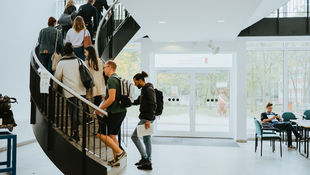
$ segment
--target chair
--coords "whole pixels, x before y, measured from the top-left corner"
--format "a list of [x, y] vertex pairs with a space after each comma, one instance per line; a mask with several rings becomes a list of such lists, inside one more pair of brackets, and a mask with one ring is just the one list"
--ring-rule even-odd
[[260, 122], [255, 118], [254, 117], [255, 128], [256, 126], [255, 141], [255, 152], [257, 151], [258, 143], [258, 138], [260, 138], [261, 142], [261, 155], [262, 157], [263, 141], [264, 140], [268, 140], [273, 141], [273, 153], [275, 150], [275, 141], [278, 140], [280, 141], [280, 155], [282, 158], [282, 149], [281, 136], [276, 133], [280, 131], [278, 129], [273, 127], [263, 128]]
[[[294, 113], [290, 112], [284, 112], [282, 115], [283, 121], [286, 122], [290, 122], [290, 120], [294, 120], [297, 119]], [[291, 123], [293, 124], [291, 125], [296, 129], [298, 130], [300, 128], [297, 128], [296, 124]], [[284, 134], [282, 136], [284, 137], [281, 139], [285, 140], [285, 131], [281, 131], [283, 130], [280, 131]]]
[[306, 112], [305, 110], [303, 116], [306, 120], [310, 120], [310, 110], [306, 110]]

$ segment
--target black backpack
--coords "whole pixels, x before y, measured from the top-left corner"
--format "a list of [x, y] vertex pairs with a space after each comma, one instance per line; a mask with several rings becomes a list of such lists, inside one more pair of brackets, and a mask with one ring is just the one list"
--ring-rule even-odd
[[163, 95], [162, 91], [158, 90], [159, 89], [154, 89], [155, 91], [156, 98], [156, 102], [157, 108], [156, 106], [155, 116], [160, 116], [162, 114], [163, 110], [163, 106], [164, 104], [163, 99]]

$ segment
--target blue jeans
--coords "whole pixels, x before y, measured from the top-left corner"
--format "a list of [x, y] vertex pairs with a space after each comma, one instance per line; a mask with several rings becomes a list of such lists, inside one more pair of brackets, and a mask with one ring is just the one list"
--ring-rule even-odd
[[41, 53], [40, 55], [43, 65], [48, 71], [52, 73], [52, 62], [51, 60], [52, 54], [47, 54]]
[[85, 61], [84, 48], [82, 47], [78, 48], [74, 48], [74, 52], [76, 56], [84, 61]]
[[[138, 136], [137, 135], [137, 128], [135, 128], [135, 129], [131, 137], [131, 138], [138, 150], [142, 158], [149, 159], [150, 161], [151, 157], [152, 150], [151, 139], [151, 135], [145, 136], [143, 136], [143, 138], [144, 146], [142, 144]], [[143, 119], [142, 118], [138, 124], [139, 125], [145, 124], [147, 120]], [[153, 123], [153, 121], [150, 122]], [[145, 146], [145, 148], [143, 147]]]

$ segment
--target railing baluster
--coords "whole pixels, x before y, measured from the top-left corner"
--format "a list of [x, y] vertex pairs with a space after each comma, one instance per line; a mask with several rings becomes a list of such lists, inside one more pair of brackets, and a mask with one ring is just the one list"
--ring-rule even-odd
[[64, 101], [65, 103], [64, 97], [61, 97], [61, 130], [64, 131]]
[[60, 109], [59, 110], [60, 107], [59, 96], [56, 91], [55, 95], [56, 93], [56, 100], [57, 100], [56, 104], [57, 102], [56, 107], [56, 127], [59, 128], [59, 115]]
[[[65, 100], [65, 106], [66, 104], [65, 109], [65, 134], [68, 135], [68, 102], [69, 101]], [[70, 126], [72, 127], [71, 124]]]
[[96, 137], [96, 133], [94, 132], [96, 132], [95, 128], [96, 124], [95, 126], [96, 122], [96, 118], [94, 118], [93, 129], [94, 136], [93, 137], [93, 151], [95, 155], [96, 152], [95, 151]]

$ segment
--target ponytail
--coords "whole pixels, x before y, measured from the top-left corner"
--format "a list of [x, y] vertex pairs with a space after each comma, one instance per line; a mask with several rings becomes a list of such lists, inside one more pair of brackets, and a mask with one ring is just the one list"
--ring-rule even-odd
[[142, 71], [141, 73], [137, 73], [133, 78], [136, 80], [141, 80], [145, 81], [145, 78], [149, 77], [148, 76], [148, 74], [146, 72]]

